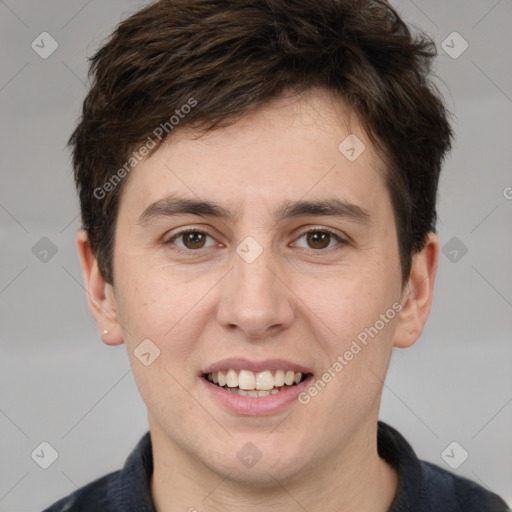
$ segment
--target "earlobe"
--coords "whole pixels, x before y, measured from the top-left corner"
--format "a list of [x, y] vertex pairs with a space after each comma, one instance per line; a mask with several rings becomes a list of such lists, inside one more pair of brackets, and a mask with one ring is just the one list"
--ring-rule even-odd
[[427, 242], [422, 250], [413, 257], [409, 279], [404, 289], [402, 303], [403, 307], [398, 318], [398, 322], [394, 338], [394, 347], [405, 348], [411, 346], [419, 337], [427, 320], [431, 307], [433, 296], [434, 282], [438, 263], [439, 247], [439, 241], [437, 235], [433, 232], [428, 235]]
[[122, 331], [117, 318], [116, 303], [112, 285], [106, 282], [99, 269], [96, 258], [92, 250], [85, 230], [80, 230], [77, 235], [77, 244], [87, 295], [88, 306], [92, 314], [102, 338], [103, 342], [109, 345], [117, 345], [123, 343]]

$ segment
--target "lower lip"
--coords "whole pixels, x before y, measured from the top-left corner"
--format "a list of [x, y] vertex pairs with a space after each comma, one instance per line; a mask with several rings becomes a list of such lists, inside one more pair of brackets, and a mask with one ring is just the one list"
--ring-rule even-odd
[[280, 411], [298, 399], [299, 394], [306, 389], [313, 375], [309, 375], [303, 382], [274, 394], [263, 397], [245, 397], [228, 391], [210, 382], [203, 377], [199, 377], [209, 394], [210, 393], [212, 398], [234, 414], [251, 416], [269, 415]]

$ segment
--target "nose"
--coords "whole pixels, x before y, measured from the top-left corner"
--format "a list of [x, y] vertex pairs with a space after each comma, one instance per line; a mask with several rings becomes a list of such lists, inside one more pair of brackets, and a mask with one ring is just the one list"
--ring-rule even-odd
[[256, 340], [262, 340], [275, 335], [292, 324], [294, 316], [293, 299], [293, 294], [287, 285], [284, 273], [279, 271], [280, 266], [277, 257], [273, 256], [271, 248], [265, 248], [255, 260], [242, 257], [237, 252], [233, 256], [233, 268], [222, 282], [222, 288], [217, 311], [217, 321], [225, 328], [242, 331], [247, 339]]

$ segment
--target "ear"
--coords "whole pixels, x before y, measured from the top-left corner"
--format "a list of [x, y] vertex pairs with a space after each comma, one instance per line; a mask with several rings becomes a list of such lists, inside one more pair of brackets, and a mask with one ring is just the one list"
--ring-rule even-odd
[[80, 260], [85, 283], [89, 308], [93, 316], [103, 341], [106, 345], [117, 345], [123, 343], [122, 331], [118, 322], [116, 313], [117, 309], [114, 293], [112, 285], [107, 283], [101, 273], [89, 242], [86, 230], [80, 230], [77, 235], [77, 243]]
[[431, 307], [433, 296], [434, 282], [438, 263], [439, 249], [439, 240], [436, 233], [430, 232], [425, 247], [413, 257], [409, 279], [404, 288], [402, 298], [402, 309], [399, 315], [393, 346], [401, 348], [410, 347], [419, 337], [427, 320]]

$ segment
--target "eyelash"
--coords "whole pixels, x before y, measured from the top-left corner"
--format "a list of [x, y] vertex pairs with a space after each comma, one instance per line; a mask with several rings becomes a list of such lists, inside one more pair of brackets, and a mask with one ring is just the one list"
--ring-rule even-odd
[[[208, 236], [213, 239], [214, 237], [207, 232], [197, 229], [191, 228], [187, 228], [175, 234], [168, 240], [164, 242], [164, 245], [172, 245], [176, 246], [171, 250], [189, 255], [192, 253], [199, 251], [204, 248], [196, 249], [184, 249], [175, 245], [173, 241], [181, 236], [192, 233], [197, 233]], [[334, 232], [326, 228], [312, 228], [302, 233], [297, 239], [297, 240], [311, 233], [327, 233], [338, 241], [341, 246], [334, 251], [340, 250], [343, 246], [348, 244], [348, 241], [344, 239]], [[320, 252], [324, 252], [331, 249], [309, 249], [311, 252], [316, 254]]]

